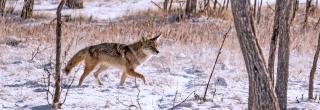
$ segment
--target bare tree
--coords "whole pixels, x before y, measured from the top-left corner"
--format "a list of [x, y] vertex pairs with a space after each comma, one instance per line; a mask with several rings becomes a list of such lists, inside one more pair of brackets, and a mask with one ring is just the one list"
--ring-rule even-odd
[[227, 0], [223, 0], [223, 4], [221, 6], [218, 11], [218, 13], [222, 13], [225, 7], [226, 1]]
[[257, 4], [257, 0], [254, 0], [253, 11], [253, 17], [256, 17]]
[[168, 6], [169, 2], [169, 0], [164, 0], [163, 6], [163, 10], [166, 11], [167, 11]]
[[235, 27], [237, 32], [237, 35], [240, 45], [245, 62], [249, 78], [249, 87], [248, 110], [279, 110], [279, 105], [278, 100], [269, 77], [263, 56], [263, 54], [256, 37], [253, 19], [251, 14], [250, 7], [250, 0], [231, 0], [232, 11], [234, 20]]
[[31, 18], [33, 14], [33, 10], [34, 0], [24, 0], [24, 4], [21, 15], [21, 18], [26, 19], [27, 19]]
[[261, 23], [260, 22], [261, 14], [261, 12], [263, 0], [260, 0], [259, 6], [258, 6], [257, 19], [257, 24]]
[[197, 4], [197, 0], [187, 0], [186, 2], [186, 6], [185, 11], [186, 15], [190, 16], [191, 14], [196, 12]]
[[214, 2], [214, 6], [213, 9], [216, 10], [218, 2], [219, 1], [215, 0]]
[[170, 11], [172, 6], [173, 0], [164, 0], [163, 6], [163, 10], [166, 11]]
[[197, 0], [191, 0], [191, 9], [192, 13], [196, 13], [197, 9]]
[[279, 41], [278, 56], [277, 78], [275, 90], [277, 94], [277, 96], [279, 100], [280, 109], [283, 110], [287, 110], [287, 92], [288, 86], [289, 66], [289, 59], [290, 51], [289, 47], [290, 43], [290, 26], [289, 22], [292, 9], [291, 4], [292, 6], [292, 4], [291, 0], [277, 0], [276, 3], [276, 11], [280, 11], [276, 14], [280, 14], [275, 16], [280, 18], [276, 19], [278, 20], [278, 24], [274, 24], [278, 29], [276, 30], [278, 34]]
[[3, 15], [5, 12], [6, 0], [0, 0], [0, 13]]
[[57, 18], [56, 35], [56, 66], [55, 71], [56, 69], [55, 80], [55, 90], [53, 102], [53, 107], [56, 109], [60, 109], [62, 104], [60, 101], [61, 91], [61, 61], [60, 63], [61, 55], [61, 36], [62, 32], [61, 27], [62, 23], [61, 16], [61, 12], [62, 8], [65, 3], [65, 0], [62, 0], [59, 5], [57, 9], [56, 16], [57, 14]]
[[274, 21], [273, 29], [273, 33], [271, 39], [269, 55], [268, 64], [269, 75], [272, 82], [273, 84], [274, 82], [274, 67], [275, 57], [277, 46], [277, 44], [279, 36], [281, 36], [285, 34], [290, 34], [282, 31], [290, 31], [283, 29], [288, 27], [284, 27], [289, 25], [290, 24], [286, 24], [288, 20], [286, 18], [290, 16], [286, 14], [290, 14], [291, 7], [287, 7], [287, 3], [289, 3], [285, 0], [286, 1], [277, 0], [276, 3]]
[[305, 16], [304, 21], [303, 28], [306, 28], [308, 21], [308, 16], [310, 12], [312, 0], [307, 0], [306, 3]]
[[292, 15], [290, 20], [290, 24], [292, 24], [295, 18], [297, 10], [299, 9], [299, 0], [293, 0], [292, 3], [293, 1], [292, 9], [293, 7]]
[[309, 85], [308, 98], [311, 99], [313, 99], [313, 94], [314, 84], [313, 86], [314, 80], [313, 82], [315, 74], [317, 65], [317, 63], [320, 51], [320, 32], [319, 34], [317, 48], [314, 58], [313, 65], [311, 71], [310, 70]]
[[210, 7], [210, 0], [204, 0], [204, 10], [208, 10]]
[[83, 2], [85, 1], [82, 0], [67, 0], [66, 2], [66, 6], [72, 9], [79, 9], [84, 8]]

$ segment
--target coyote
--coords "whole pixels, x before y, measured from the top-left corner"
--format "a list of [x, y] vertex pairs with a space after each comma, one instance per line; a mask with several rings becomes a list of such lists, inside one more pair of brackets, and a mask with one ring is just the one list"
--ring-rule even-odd
[[109, 67], [114, 67], [122, 70], [122, 74], [120, 84], [122, 87], [128, 75], [142, 79], [144, 82], [144, 84], [147, 84], [145, 77], [141, 74], [135, 71], [136, 68], [141, 65], [154, 55], [159, 53], [158, 48], [157, 50], [158, 45], [157, 41], [161, 35], [160, 34], [150, 39], [145, 39], [143, 38], [139, 41], [128, 45], [124, 44], [116, 43], [104, 43], [87, 47], [81, 50], [73, 56], [66, 66], [63, 71], [68, 75], [70, 73], [71, 69], [80, 64], [84, 59], [85, 67], [84, 72], [81, 77], [77, 86], [81, 86], [84, 80], [95, 67], [99, 66], [98, 70], [93, 74], [99, 85], [102, 85], [99, 76], [100, 73], [105, 70]]

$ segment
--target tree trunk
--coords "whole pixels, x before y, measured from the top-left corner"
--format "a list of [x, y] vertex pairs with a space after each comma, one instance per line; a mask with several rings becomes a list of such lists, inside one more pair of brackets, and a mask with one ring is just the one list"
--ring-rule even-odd
[[165, 0], [163, 4], [163, 10], [166, 11], [167, 11], [169, 0]]
[[191, 11], [192, 13], [196, 13], [197, 9], [197, 0], [191, 0]]
[[254, 24], [250, 10], [250, 0], [231, 0], [232, 11], [234, 20], [235, 27], [237, 32], [237, 36], [240, 43], [241, 48], [249, 78], [249, 87], [248, 110], [279, 110], [279, 105], [277, 97], [274, 90], [268, 73], [266, 67], [262, 51], [258, 43], [255, 33]]
[[254, 0], [253, 12], [253, 16], [255, 19], [256, 15], [257, 4], [257, 0]]
[[279, 7], [279, 3], [278, 3], [279, 1], [277, 0], [276, 3], [275, 10], [274, 23], [273, 27], [273, 31], [271, 39], [269, 54], [268, 63], [268, 70], [269, 74], [272, 84], [273, 86], [274, 84], [274, 65], [276, 52], [278, 39], [279, 35], [279, 27], [280, 23], [281, 7]]
[[278, 7], [279, 15], [275, 15], [279, 17], [278, 31], [279, 41], [278, 56], [278, 60], [276, 88], [275, 88], [279, 102], [280, 109], [283, 110], [287, 110], [287, 91], [288, 87], [289, 67], [289, 59], [290, 51], [289, 47], [290, 43], [290, 26], [289, 22], [291, 13], [292, 5], [292, 4], [291, 0], [277, 0], [276, 3], [276, 7]]
[[62, 32], [61, 27], [62, 23], [61, 16], [61, 11], [63, 7], [64, 3], [65, 5], [65, 0], [62, 0], [59, 5], [57, 9], [56, 16], [57, 14], [57, 18], [56, 35], [56, 69], [55, 67], [56, 72], [55, 79], [55, 90], [53, 102], [53, 105], [55, 109], [60, 109], [62, 104], [61, 104], [60, 100], [61, 92], [61, 70], [61, 61], [60, 63], [61, 55], [61, 36]]
[[295, 18], [297, 10], [298, 10], [299, 6], [299, 0], [295, 0], [291, 1], [293, 2], [293, 7], [292, 5], [293, 10], [290, 22], [290, 24], [291, 26]]
[[227, 0], [227, 1], [226, 5], [225, 10], [228, 10], [230, 0]]
[[219, 13], [220, 15], [223, 11], [225, 7], [226, 1], [227, 0], [223, 0], [222, 8], [221, 6], [219, 9]]
[[259, 6], [258, 6], [257, 19], [257, 24], [261, 23], [260, 22], [261, 14], [262, 5], [263, 1], [261, 0], [260, 1]]
[[191, 0], [187, 0], [186, 3], [185, 14], [188, 15], [191, 13], [191, 8], [190, 10], [191, 6]]
[[312, 1], [313, 0], [307, 0], [306, 3], [305, 16], [304, 21], [303, 28], [307, 28], [306, 27], [308, 24], [308, 16], [309, 14]]
[[217, 0], [214, 1], [214, 5], [213, 9], [216, 10], [217, 6], [216, 8], [218, 2], [217, 1]]
[[187, 16], [191, 16], [191, 14], [196, 12], [197, 4], [197, 0], [187, 0], [186, 5], [185, 13]]
[[173, 0], [170, 0], [169, 9], [170, 12], [172, 8], [172, 6]]
[[210, 0], [204, 0], [205, 5], [204, 6], [204, 10], [208, 10], [210, 7]]
[[5, 11], [6, 0], [0, 0], [0, 12], [2, 15], [6, 12]]
[[67, 0], [66, 5], [68, 7], [72, 9], [79, 9], [84, 8], [83, 3], [85, 1], [81, 0]]
[[317, 63], [319, 55], [320, 49], [320, 32], [319, 34], [317, 48], [314, 58], [313, 65], [310, 73], [309, 82], [309, 86], [308, 97], [309, 99], [313, 99], [313, 93], [314, 85], [313, 87], [315, 73], [316, 71]]
[[21, 18], [26, 19], [27, 19], [31, 18], [33, 14], [33, 10], [34, 0], [24, 0], [24, 4], [21, 15]]

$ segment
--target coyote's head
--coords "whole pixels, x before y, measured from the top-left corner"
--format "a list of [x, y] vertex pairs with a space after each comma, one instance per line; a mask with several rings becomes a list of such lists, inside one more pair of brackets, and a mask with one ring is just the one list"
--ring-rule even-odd
[[149, 39], [146, 40], [146, 39], [142, 37], [142, 41], [141, 41], [143, 46], [143, 50], [147, 52], [148, 53], [155, 55], [159, 53], [159, 50], [156, 48], [158, 48], [158, 44], [157, 42], [159, 39], [161, 35], [161, 34], [158, 35], [153, 38]]

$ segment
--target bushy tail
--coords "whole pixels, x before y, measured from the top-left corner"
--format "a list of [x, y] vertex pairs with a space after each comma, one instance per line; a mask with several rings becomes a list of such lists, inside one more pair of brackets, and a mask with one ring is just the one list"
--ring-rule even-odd
[[89, 55], [87, 50], [89, 49], [84, 48], [86, 49], [83, 49], [81, 50], [72, 57], [71, 60], [69, 60], [66, 66], [63, 70], [67, 75], [69, 74], [72, 69], [73, 68], [78, 65], [79, 65], [79, 63], [85, 59], [85, 56], [86, 58], [88, 54]]

